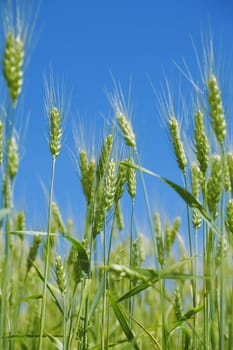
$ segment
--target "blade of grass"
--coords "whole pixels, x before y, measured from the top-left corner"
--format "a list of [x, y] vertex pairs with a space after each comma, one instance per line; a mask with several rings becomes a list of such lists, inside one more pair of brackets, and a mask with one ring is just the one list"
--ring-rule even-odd
[[117, 303], [117, 302], [109, 290], [107, 290], [107, 294], [109, 298], [111, 305], [114, 311], [115, 315], [119, 322], [123, 331], [125, 334], [129, 342], [131, 343], [135, 350], [139, 350], [139, 347], [137, 343], [134, 335], [130, 328], [126, 318], [123, 313], [122, 309], [121, 308]]

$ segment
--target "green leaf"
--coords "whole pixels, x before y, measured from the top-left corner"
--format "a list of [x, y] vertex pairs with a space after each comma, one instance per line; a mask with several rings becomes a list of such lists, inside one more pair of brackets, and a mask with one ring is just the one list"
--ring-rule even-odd
[[134, 169], [152, 176], [158, 178], [165, 183], [170, 187], [177, 192], [177, 193], [186, 203], [188, 205], [193, 208], [197, 210], [199, 214], [213, 229], [218, 235], [222, 235], [220, 229], [215, 223], [200, 203], [194, 198], [192, 194], [185, 189], [173, 182], [164, 177], [161, 176], [147, 169], [140, 166], [134, 165], [132, 165], [126, 162], [120, 162], [120, 164], [125, 165], [125, 166], [134, 168]]
[[162, 279], [167, 279], [184, 280], [196, 278], [197, 279], [208, 279], [208, 276], [196, 275], [186, 273], [182, 273], [178, 271], [179, 267], [190, 260], [191, 260], [195, 257], [186, 259], [174, 264], [166, 269], [161, 270], [157, 270], [150, 268], [134, 268], [136, 269], [125, 268], [124, 266], [115, 264], [113, 266], [118, 269], [116, 271], [124, 271], [128, 273], [128, 276], [133, 276], [138, 277], [138, 280], [144, 281], [135, 287], [134, 287], [118, 299], [118, 303], [122, 301], [138, 294], [148, 288], [152, 286], [157, 282]]
[[77, 250], [78, 255], [81, 266], [82, 269], [87, 276], [89, 276], [90, 270], [90, 264], [88, 256], [86, 252], [86, 251], [83, 246], [79, 241], [74, 238], [71, 237], [67, 235], [64, 235], [63, 237], [71, 242], [71, 243]]
[[155, 279], [147, 282], [143, 282], [138, 285], [130, 290], [117, 300], [119, 302], [120, 302], [133, 296], [138, 294], [146, 289], [150, 287], [154, 284], [160, 280], [157, 278]]
[[49, 333], [47, 331], [46, 334], [53, 344], [55, 345], [56, 349], [61, 350], [63, 350], [63, 345], [60, 340], [59, 340], [55, 337]]
[[40, 299], [42, 298], [42, 294], [35, 294], [37, 295], [33, 295], [22, 298], [23, 301], [26, 302], [31, 300], [35, 300]]
[[108, 289], [107, 291], [107, 294], [109, 298], [111, 305], [114, 311], [115, 315], [119, 322], [123, 331], [125, 334], [128, 340], [136, 350], [139, 350], [136, 340], [132, 331], [130, 328], [125, 316], [124, 316], [123, 312], [121, 308], [117, 303], [115, 299]]
[[[62, 315], [63, 313], [63, 309], [60, 304], [54, 292], [53, 291], [54, 288], [48, 283], [47, 284], [47, 288], [54, 300], [56, 305], [57, 305], [57, 306], [60, 311]], [[38, 275], [42, 282], [44, 282], [44, 278], [36, 264], [33, 262], [32, 261], [32, 265], [35, 269]]]
[[[47, 236], [47, 232], [43, 231], [39, 231], [25, 230], [26, 231], [14, 230], [16, 231], [11, 231], [10, 234], [23, 235], [38, 236], [36, 235]], [[50, 236], [58, 236], [61, 234], [51, 233], [50, 232]]]

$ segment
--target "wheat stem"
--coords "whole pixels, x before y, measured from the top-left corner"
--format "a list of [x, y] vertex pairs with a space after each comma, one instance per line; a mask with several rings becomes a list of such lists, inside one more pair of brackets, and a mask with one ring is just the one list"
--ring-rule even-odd
[[45, 321], [46, 304], [47, 296], [48, 271], [49, 271], [50, 249], [50, 237], [51, 231], [50, 233], [51, 219], [52, 210], [53, 192], [54, 183], [55, 171], [55, 165], [56, 159], [54, 156], [52, 159], [51, 184], [50, 182], [50, 185], [49, 201], [48, 208], [48, 224], [47, 228], [46, 245], [46, 258], [44, 270], [44, 279], [42, 297], [41, 313], [40, 320], [40, 333], [39, 337], [38, 350], [42, 350], [43, 348], [43, 340]]

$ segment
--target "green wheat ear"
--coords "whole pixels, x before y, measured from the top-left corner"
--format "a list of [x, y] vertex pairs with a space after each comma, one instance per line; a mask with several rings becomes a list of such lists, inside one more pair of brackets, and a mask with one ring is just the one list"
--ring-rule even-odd
[[173, 146], [174, 153], [179, 167], [184, 174], [186, 174], [187, 159], [185, 154], [183, 142], [181, 141], [179, 125], [177, 119], [173, 116], [171, 116], [169, 122], [169, 130], [170, 128], [171, 139]]
[[53, 107], [49, 112], [50, 132], [50, 151], [53, 157], [55, 158], [59, 155], [61, 147], [61, 139], [62, 135], [61, 124], [61, 117], [62, 119], [61, 112], [55, 107]]
[[3, 73], [14, 107], [16, 106], [17, 100], [20, 94], [22, 89], [23, 79], [23, 70], [22, 70], [24, 59], [24, 44], [19, 35], [15, 36], [12, 32], [9, 32], [6, 38], [6, 42], [4, 51], [3, 64]]
[[203, 113], [199, 110], [198, 110], [195, 115], [195, 127], [194, 131], [195, 147], [195, 151], [199, 166], [204, 176], [208, 167], [209, 155], [209, 150], [210, 148], [207, 136], [205, 130]]
[[13, 180], [16, 175], [18, 170], [19, 162], [18, 146], [16, 140], [14, 136], [12, 136], [8, 142], [8, 147], [7, 152], [8, 150], [7, 157], [7, 161], [8, 173], [11, 181], [13, 181]]
[[62, 295], [66, 294], [66, 278], [63, 265], [62, 260], [60, 256], [57, 256], [55, 259], [55, 266], [56, 280], [58, 287]]
[[219, 143], [222, 144], [225, 138], [226, 134], [226, 123], [225, 119], [223, 106], [221, 94], [221, 91], [218, 85], [217, 80], [214, 74], [211, 74], [208, 83], [208, 99], [210, 111], [210, 115], [213, 129], [216, 137]]
[[120, 111], [117, 111], [116, 116], [123, 134], [125, 142], [128, 146], [134, 148], [132, 149], [136, 150], [136, 138], [130, 122], [126, 116], [125, 114]]
[[207, 185], [207, 203], [210, 211], [213, 216], [214, 219], [216, 219], [218, 214], [218, 208], [221, 194], [222, 190], [222, 177], [223, 173], [222, 166], [222, 161], [220, 157], [221, 156], [215, 155], [212, 159], [212, 163], [210, 177], [208, 180]]

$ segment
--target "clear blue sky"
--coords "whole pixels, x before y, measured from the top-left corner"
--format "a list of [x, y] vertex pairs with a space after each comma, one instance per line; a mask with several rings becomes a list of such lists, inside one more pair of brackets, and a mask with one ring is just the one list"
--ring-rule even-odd
[[[47, 123], [44, 111], [44, 90], [43, 75], [48, 73], [51, 65], [58, 82], [64, 77], [67, 94], [72, 90], [71, 108], [65, 124], [63, 149], [57, 161], [57, 169], [55, 183], [55, 198], [66, 216], [70, 211], [79, 223], [84, 203], [75, 166], [70, 155], [70, 149], [75, 149], [72, 131], [74, 124], [78, 125], [80, 121], [87, 128], [87, 136], [105, 127], [102, 115], [109, 117], [112, 113], [106, 92], [114, 90], [110, 71], [121, 84], [123, 89], [127, 94], [130, 78], [132, 82], [132, 103], [134, 111], [133, 118], [137, 141], [144, 166], [173, 180], [180, 181], [176, 165], [168, 145], [166, 130], [162, 127], [156, 108], [155, 97], [150, 80], [157, 92], [164, 83], [164, 75], [166, 75], [173, 90], [188, 82], [180, 83], [180, 74], [172, 61], [181, 65], [184, 57], [193, 73], [197, 72], [191, 37], [201, 53], [201, 32], [208, 37], [210, 26], [218, 54], [224, 64], [220, 69], [231, 65], [233, 42], [233, 2], [229, 0], [157, 0], [138, 1], [120, 0], [116, 1], [104, 0], [93, 1], [87, 0], [42, 0], [34, 34], [36, 44], [31, 55], [30, 62], [25, 75], [25, 83], [22, 97], [24, 114], [30, 113], [30, 120], [25, 141], [25, 148], [15, 186], [16, 207], [26, 207], [31, 222], [39, 223], [41, 217], [46, 218], [46, 202], [41, 182], [48, 188], [50, 172], [50, 159], [47, 140]], [[180, 213], [169, 203], [177, 198], [156, 180], [148, 178], [153, 205], [172, 212], [174, 216]]]

